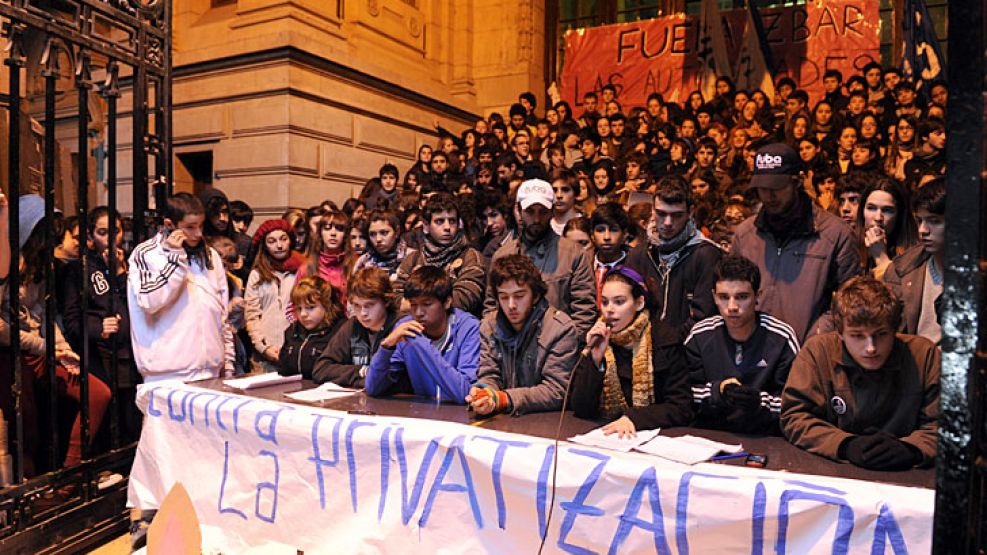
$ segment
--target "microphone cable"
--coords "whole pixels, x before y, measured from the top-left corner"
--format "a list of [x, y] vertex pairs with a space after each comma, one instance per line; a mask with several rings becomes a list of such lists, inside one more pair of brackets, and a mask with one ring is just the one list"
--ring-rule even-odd
[[571, 374], [564, 393], [562, 405], [554, 441], [551, 488], [549, 507], [544, 529], [538, 551], [538, 555], [542, 554], [549, 531], [553, 515], [556, 495], [557, 483], [557, 472], [559, 453], [559, 448], [560, 438], [568, 401], [574, 377], [576, 372], [584, 361], [586, 357], [586, 349], [580, 351], [580, 354]]

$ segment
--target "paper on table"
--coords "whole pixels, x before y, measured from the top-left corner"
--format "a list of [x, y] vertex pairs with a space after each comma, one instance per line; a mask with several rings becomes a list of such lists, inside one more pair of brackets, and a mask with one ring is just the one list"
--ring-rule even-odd
[[636, 437], [620, 439], [617, 434], [604, 435], [602, 427], [580, 435], [570, 437], [569, 441], [583, 445], [604, 448], [624, 452], [628, 452], [632, 449], [641, 444], [649, 441], [656, 437], [659, 433], [661, 429], [649, 430], [638, 430]]
[[349, 396], [359, 391], [354, 389], [345, 388], [333, 383], [329, 382], [315, 388], [296, 392], [284, 393], [284, 396], [297, 401], [308, 402], [317, 402], [339, 398]]
[[731, 453], [732, 454], [741, 452], [744, 447], [740, 444], [734, 445], [717, 442], [704, 438], [688, 435], [679, 437], [660, 436], [645, 444], [636, 446], [635, 450], [686, 464], [696, 464], [707, 460], [721, 452]]
[[302, 377], [300, 374], [285, 376], [275, 373], [264, 373], [240, 378], [230, 379], [224, 380], [224, 385], [237, 389], [245, 390], [301, 381]]

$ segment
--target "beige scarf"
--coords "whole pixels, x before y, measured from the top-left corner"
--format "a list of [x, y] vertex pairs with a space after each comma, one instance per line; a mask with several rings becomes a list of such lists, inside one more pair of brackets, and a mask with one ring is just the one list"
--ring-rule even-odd
[[[637, 407], [647, 406], [654, 403], [654, 382], [652, 356], [651, 324], [648, 310], [642, 310], [631, 324], [624, 329], [611, 335], [609, 344], [632, 348], [632, 406]], [[621, 387], [615, 358], [612, 347], [608, 346], [604, 356], [606, 364], [603, 389], [600, 403], [601, 415], [605, 418], [615, 418], [623, 414], [628, 407]]]

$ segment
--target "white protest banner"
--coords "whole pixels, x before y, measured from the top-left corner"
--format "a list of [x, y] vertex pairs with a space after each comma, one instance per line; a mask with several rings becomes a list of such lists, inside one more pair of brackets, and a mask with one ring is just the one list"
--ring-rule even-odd
[[[549, 512], [553, 441], [440, 421], [354, 415], [206, 390], [175, 382], [142, 386], [137, 402], [147, 416], [130, 480], [129, 502], [140, 508], [156, 508], [176, 480], [186, 487], [201, 521], [205, 550], [231, 553], [264, 550], [277, 543], [308, 552], [469, 553], [532, 553], [537, 551]], [[922, 553], [930, 550], [934, 491], [877, 483], [704, 464], [690, 467], [643, 454], [611, 452], [565, 443], [560, 448], [556, 499], [546, 542], [547, 552], [594, 553]]]

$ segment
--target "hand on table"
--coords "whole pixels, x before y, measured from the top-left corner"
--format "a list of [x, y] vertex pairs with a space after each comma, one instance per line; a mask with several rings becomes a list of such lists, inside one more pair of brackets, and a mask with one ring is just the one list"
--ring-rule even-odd
[[761, 405], [761, 393], [758, 389], [741, 384], [732, 382], [722, 387], [722, 395], [725, 402], [729, 405], [747, 411], [756, 411]]
[[476, 413], [482, 415], [487, 415], [492, 413], [496, 408], [496, 404], [492, 398], [485, 389], [478, 387], [472, 386], [465, 400]]
[[603, 431], [604, 435], [618, 434], [618, 439], [632, 438], [636, 437], [636, 428], [633, 422], [626, 416], [623, 416], [618, 419], [604, 426]]
[[859, 467], [874, 470], [904, 470], [910, 468], [919, 462], [916, 450], [897, 438], [885, 432], [878, 432], [870, 435], [859, 435], [846, 440], [845, 455], [848, 461]]

